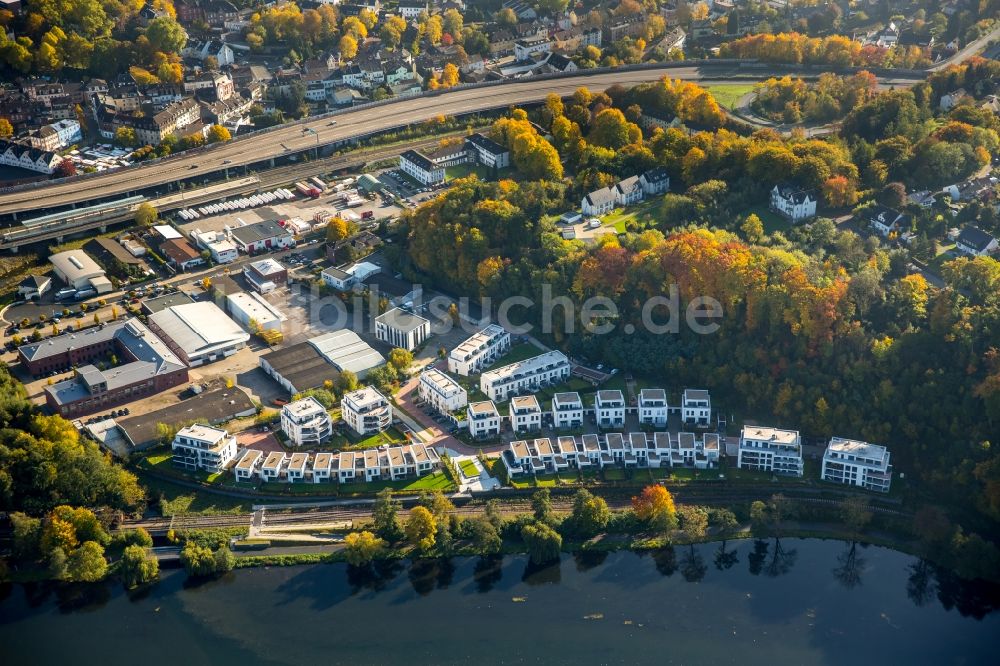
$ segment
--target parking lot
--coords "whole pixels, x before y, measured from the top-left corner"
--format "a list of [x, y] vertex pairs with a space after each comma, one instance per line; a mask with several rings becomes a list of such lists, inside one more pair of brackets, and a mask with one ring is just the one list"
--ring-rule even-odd
[[387, 189], [395, 195], [410, 202], [411, 207], [430, 199], [436, 196], [439, 190], [444, 189], [445, 185], [441, 185], [434, 187], [428, 187], [419, 183], [398, 169], [388, 169], [376, 175]]

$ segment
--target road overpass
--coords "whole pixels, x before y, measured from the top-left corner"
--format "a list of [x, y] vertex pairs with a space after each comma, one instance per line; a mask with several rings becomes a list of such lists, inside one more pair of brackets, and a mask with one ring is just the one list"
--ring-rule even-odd
[[[614, 84], [632, 85], [666, 76], [688, 80], [734, 82], [765, 79], [775, 75], [794, 73], [804, 76], [818, 75], [822, 70], [719, 61], [695, 64], [663, 63], [648, 67], [596, 72], [584, 71], [572, 76], [556, 76], [464, 87], [423, 96], [400, 99], [307, 119], [238, 138], [232, 141], [113, 171], [11, 190], [0, 194], [0, 217], [16, 216], [20, 220], [26, 212], [63, 207], [135, 193], [253, 165], [266, 165], [274, 159], [324, 146], [342, 144], [364, 136], [426, 121], [435, 117], [465, 114], [540, 101], [551, 92], [566, 96], [582, 85], [600, 91]], [[880, 78], [885, 85], [910, 85], [921, 77], [913, 73], [900, 73]]]

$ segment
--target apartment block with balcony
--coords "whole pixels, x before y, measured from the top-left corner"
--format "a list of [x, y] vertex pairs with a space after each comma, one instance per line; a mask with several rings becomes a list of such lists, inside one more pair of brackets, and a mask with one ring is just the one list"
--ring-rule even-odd
[[886, 447], [861, 441], [837, 437], [832, 437], [824, 453], [822, 464], [821, 478], [826, 481], [857, 486], [869, 490], [886, 493], [890, 490], [893, 470], [890, 460], [890, 453]]
[[515, 394], [533, 392], [547, 386], [559, 383], [569, 378], [571, 369], [569, 359], [560, 351], [551, 351], [540, 355], [497, 368], [483, 373], [480, 378], [480, 389], [492, 400], [502, 401]]
[[470, 435], [474, 438], [485, 438], [498, 436], [500, 432], [500, 415], [493, 401], [482, 401], [469, 404], [467, 408], [467, 419]]
[[430, 367], [421, 373], [418, 388], [418, 394], [421, 399], [439, 413], [447, 414], [466, 407], [468, 403], [467, 391], [454, 379], [436, 368]]
[[685, 424], [707, 427], [711, 425], [711, 403], [709, 391], [701, 389], [685, 389], [682, 400], [682, 419]]
[[538, 430], [541, 428], [542, 415], [542, 411], [538, 402], [534, 396], [518, 396], [511, 399], [509, 407], [509, 415], [512, 428], [516, 433]]
[[617, 390], [602, 390], [597, 392], [595, 402], [595, 413], [598, 426], [610, 428], [619, 428], [624, 426], [625, 414], [625, 399], [621, 391]]
[[287, 436], [290, 442], [295, 446], [314, 445], [324, 442], [332, 436], [332, 421], [325, 407], [315, 398], [310, 396], [287, 404], [282, 407], [280, 421], [282, 430]]
[[552, 409], [553, 427], [558, 428], [576, 428], [581, 426], [583, 422], [583, 402], [578, 392], [563, 392], [554, 394], [552, 401]]
[[738, 453], [738, 468], [754, 471], [761, 471], [790, 476], [803, 476], [803, 463], [800, 437], [798, 431], [759, 426], [745, 426], [741, 434]]
[[665, 389], [641, 389], [638, 401], [638, 413], [640, 423], [656, 426], [665, 426], [667, 422], [668, 412], [668, 403]]
[[467, 376], [479, 373], [485, 367], [491, 364], [508, 352], [511, 346], [510, 334], [501, 325], [491, 324], [468, 338], [459, 345], [449, 354], [448, 363], [448, 371], [463, 376]]
[[192, 471], [220, 472], [235, 458], [237, 448], [236, 439], [225, 430], [205, 425], [198, 424], [185, 427], [178, 431], [171, 444], [174, 465]]
[[366, 387], [343, 395], [341, 403], [343, 420], [359, 435], [364, 435], [383, 431], [388, 428], [392, 421], [392, 408], [387, 399], [373, 387]]

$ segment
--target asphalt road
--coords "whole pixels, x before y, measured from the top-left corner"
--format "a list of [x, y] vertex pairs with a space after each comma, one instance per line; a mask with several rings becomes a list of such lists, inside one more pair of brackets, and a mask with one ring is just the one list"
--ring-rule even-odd
[[[558, 79], [528, 80], [490, 87], [458, 89], [435, 96], [406, 99], [380, 107], [360, 109], [337, 115], [335, 119], [309, 119], [277, 128], [262, 135], [244, 137], [191, 155], [182, 155], [154, 164], [143, 164], [113, 171], [94, 177], [72, 180], [37, 188], [0, 194], [0, 215], [21, 213], [123, 194], [133, 191], [259, 162], [316, 146], [333, 143], [377, 131], [424, 121], [434, 117], [497, 108], [541, 100], [550, 93], [568, 95], [582, 85], [600, 91], [614, 84], [631, 85], [660, 78], [664, 75], [687, 80], [713, 79], [734, 82], [768, 78], [785, 71], [781, 68], [741, 68], [730, 65], [704, 65], [609, 72]], [[913, 85], [913, 78], [888, 77], [881, 80], [886, 85]]]

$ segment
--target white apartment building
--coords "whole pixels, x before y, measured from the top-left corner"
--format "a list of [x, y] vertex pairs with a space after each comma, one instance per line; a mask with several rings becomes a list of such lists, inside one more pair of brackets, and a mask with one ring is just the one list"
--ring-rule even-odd
[[426, 340], [430, 335], [430, 322], [425, 318], [400, 308], [395, 308], [375, 318], [375, 330], [376, 338], [396, 347], [412, 351]]
[[541, 426], [542, 411], [538, 402], [534, 396], [518, 396], [511, 398], [509, 408], [509, 415], [512, 428], [517, 433], [526, 431], [539, 430]]
[[621, 391], [617, 390], [602, 390], [597, 392], [595, 402], [596, 422], [601, 427], [608, 427], [615, 428], [624, 426], [625, 412], [625, 399]]
[[170, 445], [173, 452], [173, 463], [182, 468], [193, 471], [200, 470], [215, 472], [223, 470], [235, 457], [237, 448], [236, 438], [232, 436], [225, 430], [206, 425], [196, 424], [185, 427], [178, 431]]
[[399, 155], [399, 168], [425, 186], [437, 185], [444, 182], [445, 176], [445, 168], [436, 164], [424, 155], [414, 150], [408, 150]]
[[321, 443], [332, 436], [332, 421], [325, 407], [315, 398], [310, 396], [287, 404], [282, 407], [280, 421], [282, 430], [286, 435], [291, 443], [297, 446], [312, 445]]
[[236, 465], [234, 469], [236, 480], [239, 482], [246, 482], [250, 481], [259, 475], [259, 469], [264, 457], [263, 452], [255, 449], [248, 449]]
[[583, 402], [578, 392], [561, 392], [554, 395], [552, 401], [552, 409], [553, 427], [558, 428], [576, 428], [581, 426], [583, 422]]
[[711, 415], [711, 405], [709, 391], [701, 389], [685, 389], [682, 400], [682, 419], [685, 424], [691, 424], [706, 427], [710, 425]]
[[392, 408], [387, 399], [373, 387], [365, 387], [344, 395], [341, 403], [342, 411], [342, 417], [346, 423], [360, 435], [365, 435], [371, 433], [380, 432], [388, 428], [392, 421]]
[[769, 427], [747, 426], [742, 429], [738, 454], [738, 467], [742, 469], [771, 472], [777, 474], [803, 476], [803, 463], [800, 437], [798, 431], [786, 430]]
[[668, 405], [666, 391], [662, 389], [641, 389], [638, 401], [638, 411], [640, 423], [656, 426], [665, 426], [667, 422], [668, 412]]
[[515, 393], [532, 392], [544, 386], [558, 383], [569, 378], [571, 370], [569, 360], [561, 351], [550, 351], [540, 355], [497, 368], [483, 373], [480, 379], [480, 389], [492, 400], [503, 400]]
[[484, 367], [491, 364], [510, 349], [511, 345], [510, 333], [501, 326], [496, 324], [491, 324], [465, 340], [450, 353], [448, 360], [448, 371], [463, 376], [467, 376], [481, 372]]
[[483, 438], [500, 435], [500, 415], [493, 401], [482, 401], [469, 404], [467, 408], [467, 418], [469, 431], [473, 438]]
[[821, 478], [826, 481], [858, 486], [870, 490], [887, 493], [890, 489], [893, 470], [890, 461], [890, 454], [886, 447], [865, 442], [837, 437], [832, 437], [824, 453], [822, 464]]
[[770, 197], [770, 209], [782, 215], [792, 222], [798, 222], [815, 216], [817, 205], [816, 197], [812, 192], [804, 190], [788, 183], [776, 184], [772, 189]]
[[436, 368], [430, 367], [421, 373], [418, 388], [418, 395], [425, 402], [441, 413], [450, 413], [466, 407], [468, 403], [467, 391], [455, 380]]

